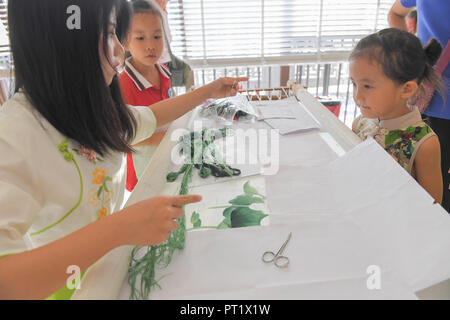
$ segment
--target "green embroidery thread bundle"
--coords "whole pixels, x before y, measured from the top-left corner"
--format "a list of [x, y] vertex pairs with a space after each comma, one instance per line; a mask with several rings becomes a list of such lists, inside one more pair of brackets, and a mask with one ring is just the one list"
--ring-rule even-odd
[[[180, 140], [181, 145], [180, 152], [185, 154], [185, 163], [178, 172], [170, 172], [165, 179], [170, 183], [176, 180], [180, 174], [184, 174], [181, 184], [179, 194], [182, 195], [188, 194], [188, 186], [192, 177], [194, 167], [199, 170], [199, 174], [202, 178], [206, 178], [212, 174], [217, 177], [231, 176], [241, 174], [240, 170], [231, 168], [220, 159], [217, 152], [212, 145], [217, 137], [224, 137], [227, 133], [227, 129], [205, 129], [200, 132], [192, 132], [187, 135], [183, 136]], [[166, 268], [170, 263], [174, 252], [178, 249], [183, 249], [185, 245], [186, 229], [186, 217], [184, 216], [177, 220], [179, 227], [176, 231], [172, 232], [167, 241], [161, 244], [155, 246], [147, 247], [143, 256], [139, 258], [138, 255], [144, 247], [135, 247], [131, 253], [131, 258], [128, 270], [128, 282], [131, 288], [130, 299], [137, 300], [147, 300], [151, 291], [156, 286], [161, 288], [158, 282], [155, 278], [155, 268], [162, 269]], [[136, 285], [140, 279], [140, 286]]]
[[[151, 289], [156, 286], [160, 287], [155, 277], [155, 268], [164, 269], [170, 264], [174, 252], [178, 249], [183, 249], [185, 244], [186, 228], [186, 219], [184, 215], [183, 217], [177, 220], [179, 228], [171, 233], [168, 240], [159, 245], [147, 247], [146, 252], [140, 259], [136, 257], [138, 253], [143, 247], [136, 247], [132, 250], [130, 263], [128, 271], [128, 282], [131, 288], [131, 292], [130, 299], [135, 300], [144, 300], [148, 299]], [[179, 194], [182, 195], [188, 194], [188, 184], [192, 176], [192, 172], [193, 164], [186, 168], [181, 185]], [[139, 288], [135, 285], [140, 278], [140, 284]]]
[[202, 131], [192, 132], [184, 136], [180, 140], [180, 152], [185, 158], [189, 158], [178, 172], [170, 172], [167, 176], [167, 181], [172, 182], [176, 180], [178, 176], [185, 171], [187, 166], [194, 164], [195, 168], [198, 169], [200, 177], [205, 179], [211, 175], [215, 177], [227, 177], [240, 175], [241, 171], [226, 164], [214, 144], [217, 139], [225, 137], [228, 133], [228, 128], [223, 128], [221, 129], [203, 129]]

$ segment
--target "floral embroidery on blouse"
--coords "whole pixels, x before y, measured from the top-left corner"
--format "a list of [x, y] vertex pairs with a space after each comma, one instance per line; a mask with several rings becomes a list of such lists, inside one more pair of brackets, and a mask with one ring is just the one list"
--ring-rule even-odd
[[395, 130], [389, 131], [385, 137], [384, 146], [385, 150], [395, 158], [404, 168], [408, 169], [410, 160], [412, 156], [415, 149], [416, 144], [424, 137], [432, 131], [425, 123], [423, 126], [410, 126], [404, 130]]
[[[93, 205], [94, 208], [100, 207], [100, 209], [96, 210], [97, 219], [100, 219], [108, 215], [109, 211], [108, 207], [106, 206], [111, 200], [113, 196], [114, 192], [107, 184], [112, 181], [111, 177], [106, 174], [108, 170], [100, 167], [96, 167], [92, 172], [93, 178], [91, 182], [94, 186], [88, 192], [88, 202]], [[84, 158], [95, 165], [97, 165], [97, 162], [105, 162], [102, 158], [98, 157], [95, 152], [88, 149], [81, 145], [77, 146], [79, 147], [73, 149], [80, 157]], [[68, 146], [67, 144], [62, 147], [68, 150]], [[65, 156], [66, 160], [70, 160], [66, 156]]]
[[103, 207], [99, 210], [98, 211], [97, 215], [98, 219], [104, 218], [108, 213], [108, 209], [105, 207]]
[[362, 139], [364, 140], [369, 136], [373, 137], [398, 163], [410, 173], [412, 162], [411, 160], [417, 145], [421, 139], [433, 132], [427, 124], [421, 121], [405, 129], [389, 130], [378, 125], [375, 120], [363, 118], [356, 119], [353, 131]]
[[98, 219], [102, 218], [108, 214], [108, 208], [104, 206], [110, 202], [114, 193], [108, 186], [108, 182], [112, 181], [111, 177], [107, 175], [107, 171], [105, 169], [98, 167], [93, 170], [92, 174], [94, 178], [91, 183], [95, 186], [89, 190], [89, 202], [95, 207], [101, 207], [97, 212]]
[[97, 156], [95, 152], [88, 149], [80, 145], [79, 144], [78, 148], [73, 148], [74, 151], [79, 155], [86, 158], [89, 162], [93, 162], [95, 165], [97, 162], [97, 161], [101, 162], [105, 161], [104, 160]]
[[62, 153], [65, 160], [74, 164], [76, 168], [80, 181], [80, 192], [79, 197], [77, 202], [69, 211], [64, 214], [64, 216], [57, 221], [50, 225], [34, 233], [30, 234], [30, 236], [34, 236], [42, 233], [52, 228], [64, 220], [78, 208], [82, 201], [84, 189], [83, 184], [83, 179], [80, 168], [72, 153], [69, 151], [68, 144], [68, 140], [65, 140], [58, 145], [58, 150]]
[[93, 184], [98, 185], [102, 184], [105, 176], [105, 170], [101, 168], [97, 168], [93, 171], [94, 179], [92, 181]]

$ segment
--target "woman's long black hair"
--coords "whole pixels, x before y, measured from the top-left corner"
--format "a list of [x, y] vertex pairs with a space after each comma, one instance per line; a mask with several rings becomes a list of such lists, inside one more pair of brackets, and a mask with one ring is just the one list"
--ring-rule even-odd
[[[127, 152], [132, 151], [129, 144], [135, 134], [136, 121], [131, 112], [123, 101], [117, 75], [107, 87], [101, 66], [99, 47], [100, 38], [103, 37], [103, 49], [106, 57], [106, 47], [111, 13], [114, 8], [118, 19], [127, 17], [129, 8], [124, 0], [10, 0], [8, 4], [8, 17], [11, 48], [15, 65], [16, 91], [22, 89], [34, 107], [46, 119], [62, 134], [101, 155], [105, 155], [112, 151]], [[81, 29], [70, 29], [66, 23], [73, 13], [68, 13], [68, 8], [74, 5], [80, 8]], [[128, 28], [129, 18], [117, 22], [122, 33]]]

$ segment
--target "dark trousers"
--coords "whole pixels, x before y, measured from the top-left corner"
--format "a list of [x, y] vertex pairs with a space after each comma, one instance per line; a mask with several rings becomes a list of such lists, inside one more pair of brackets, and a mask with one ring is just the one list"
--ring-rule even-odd
[[450, 214], [450, 172], [449, 174], [450, 166], [450, 120], [439, 118], [432, 117], [423, 115], [423, 117], [425, 122], [429, 125], [439, 138], [440, 145], [441, 151], [441, 165], [443, 180], [443, 194], [442, 207]]

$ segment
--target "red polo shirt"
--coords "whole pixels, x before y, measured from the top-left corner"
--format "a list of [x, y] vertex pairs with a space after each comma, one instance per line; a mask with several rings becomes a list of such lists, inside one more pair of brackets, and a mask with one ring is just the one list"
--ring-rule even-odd
[[[171, 83], [170, 78], [171, 74], [167, 68], [161, 64], [157, 64], [160, 75], [160, 84], [161, 88], [154, 86], [141, 74], [134, 67], [130, 62], [130, 59], [126, 59], [124, 71], [119, 74], [119, 78], [124, 98], [126, 103], [132, 106], [149, 106], [162, 100], [170, 98], [172, 95]], [[127, 177], [126, 186], [127, 190], [131, 192], [137, 183], [137, 178], [132, 157], [130, 153], [127, 156]]]

